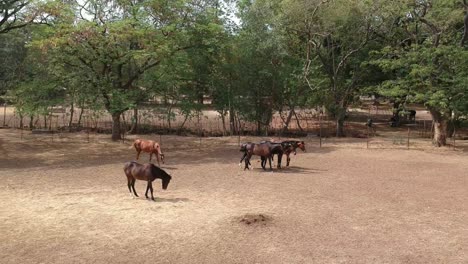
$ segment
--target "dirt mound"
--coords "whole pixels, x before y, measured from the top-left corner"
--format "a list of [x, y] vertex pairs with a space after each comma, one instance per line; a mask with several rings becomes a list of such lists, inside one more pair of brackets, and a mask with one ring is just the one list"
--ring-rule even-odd
[[238, 222], [239, 222], [246, 225], [268, 225], [266, 224], [272, 221], [272, 219], [271, 217], [264, 214], [246, 214], [238, 218]]

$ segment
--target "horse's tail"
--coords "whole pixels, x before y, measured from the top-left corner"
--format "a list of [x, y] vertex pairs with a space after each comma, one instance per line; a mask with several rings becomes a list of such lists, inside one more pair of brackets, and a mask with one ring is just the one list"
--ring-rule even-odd
[[155, 154], [163, 155], [160, 145], [158, 142], [154, 142], [153, 148], [157, 153]]

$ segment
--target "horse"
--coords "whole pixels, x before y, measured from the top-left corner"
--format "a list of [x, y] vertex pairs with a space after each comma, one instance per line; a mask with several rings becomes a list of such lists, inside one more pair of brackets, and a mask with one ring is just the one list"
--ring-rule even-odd
[[[281, 143], [269, 141], [261, 141], [260, 144], [268, 143], [273, 144], [275, 148], [272, 150], [273, 152], [271, 156], [271, 160], [274, 160], [273, 156], [276, 154], [278, 155], [278, 168], [281, 168], [282, 155], [285, 154], [287, 157], [287, 162], [286, 166], [289, 166], [290, 162], [290, 155], [293, 151], [295, 156], [297, 154], [296, 149], [299, 148], [304, 151], [306, 151], [304, 141], [282, 141]], [[254, 143], [249, 142], [241, 144], [240, 152], [244, 152], [244, 154], [240, 161], [239, 166], [244, 159], [248, 156], [248, 149], [251, 149]], [[261, 156], [262, 168], [266, 165], [266, 157]], [[246, 169], [251, 164], [249, 159], [246, 165]], [[277, 144], [281, 144], [281, 150]]]
[[[264, 141], [259, 144], [263, 144], [268, 142], [272, 146], [271, 153], [271, 160], [274, 161], [273, 158], [275, 154], [278, 156], [278, 161], [277, 168], [279, 169], [281, 168], [281, 164], [283, 153], [284, 155], [285, 150], [292, 146], [290, 144], [286, 143], [285, 144], [281, 143], [266, 141]], [[263, 156], [261, 156], [261, 163], [262, 167], [265, 167], [266, 163], [267, 157]]]
[[281, 152], [282, 156], [282, 151], [281, 144], [275, 144], [270, 142], [266, 142], [258, 144], [249, 142], [241, 145], [240, 151], [244, 151], [244, 155], [241, 160], [240, 163], [244, 160], [245, 164], [245, 169], [249, 169], [250, 161], [252, 155], [257, 155], [265, 158], [265, 160], [262, 159], [262, 167], [265, 171], [266, 159], [270, 160], [269, 161], [271, 171], [272, 170], [271, 159], [274, 151], [276, 153]]
[[[244, 154], [241, 159], [239, 163], [239, 166], [241, 166], [242, 162], [248, 155], [248, 151], [252, 148], [254, 147], [251, 145], [255, 143], [250, 142], [246, 142], [248, 143], [242, 143], [240, 146], [240, 152], [243, 152]], [[250, 162], [246, 165], [248, 166], [251, 165]], [[249, 169], [251, 168], [246, 167]], [[244, 169], [245, 171], [245, 168]]]
[[136, 139], [130, 147], [130, 150], [133, 146], [136, 149], [137, 153], [136, 159], [138, 160], [140, 155], [141, 151], [146, 152], [150, 154], [149, 161], [150, 163], [152, 158], [152, 154], [155, 154], [157, 158], [158, 164], [159, 167], [160, 165], [160, 159], [164, 165], [165, 162], [164, 155], [161, 150], [159, 143], [156, 142], [151, 140]]
[[[284, 148], [284, 154], [285, 154], [287, 158], [287, 162], [286, 166], [289, 166], [290, 162], [290, 154], [293, 152], [295, 156], [297, 154], [296, 149], [298, 148], [302, 150], [304, 152], [306, 151], [305, 144], [305, 142], [303, 141], [283, 141], [282, 144], [287, 147]], [[289, 145], [286, 145], [287, 144]]]
[[172, 177], [170, 175], [160, 168], [151, 163], [145, 164], [140, 164], [133, 161], [125, 163], [124, 167], [124, 171], [126, 175], [128, 182], [128, 188], [133, 198], [132, 189], [135, 196], [139, 197], [135, 190], [134, 186], [137, 179], [147, 181], [147, 186], [145, 196], [148, 200], [148, 190], [152, 191], [151, 192], [151, 199], [154, 201], [152, 182], [158, 178], [162, 180], [162, 189], [166, 190]]

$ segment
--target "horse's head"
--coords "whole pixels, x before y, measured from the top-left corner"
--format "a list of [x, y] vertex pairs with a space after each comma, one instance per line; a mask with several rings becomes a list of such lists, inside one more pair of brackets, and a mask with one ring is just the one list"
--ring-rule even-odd
[[160, 154], [160, 157], [163, 164], [165, 164], [165, 155], [164, 154]]
[[240, 144], [240, 151], [243, 152], [247, 151], [249, 147], [252, 143], [250, 142], [246, 142], [248, 143], [244, 143]]
[[172, 177], [168, 174], [166, 173], [165, 177], [162, 178], [162, 189], [165, 190], [166, 190], [168, 186], [170, 181], [171, 181]]
[[303, 151], [305, 152], [306, 151], [305, 146], [305, 142], [303, 141], [297, 141], [296, 143], [298, 148], [299, 148]]

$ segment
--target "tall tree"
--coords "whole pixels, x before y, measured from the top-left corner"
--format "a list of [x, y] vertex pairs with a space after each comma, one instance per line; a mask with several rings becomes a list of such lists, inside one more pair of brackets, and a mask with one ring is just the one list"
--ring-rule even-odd
[[151, 1], [92, 1], [86, 2], [76, 1], [73, 6], [81, 16], [79, 20], [72, 23], [61, 25], [55, 36], [40, 44], [54, 56], [56, 62], [74, 72], [79, 72], [83, 81], [93, 85], [95, 95], [99, 97], [106, 110], [112, 115], [112, 140], [118, 140], [121, 136], [121, 131], [120, 119], [123, 112], [133, 107], [141, 96], [136, 96], [138, 90], [136, 83], [146, 72], [158, 66], [165, 60], [180, 52], [195, 46], [199, 43], [191, 42], [190, 34], [197, 29], [197, 16], [205, 10], [203, 5], [199, 5], [198, 1]]
[[389, 80], [383, 82], [380, 91], [383, 95], [392, 96], [404, 96], [405, 102], [423, 103], [431, 113], [434, 123], [434, 132], [433, 145], [442, 146], [446, 145], [449, 123], [455, 111], [462, 111], [468, 88], [466, 84], [466, 78], [462, 72], [466, 71], [466, 63], [468, 52], [459, 47], [457, 33], [463, 14], [453, 1], [402, 1], [395, 4], [387, 5], [385, 11], [393, 15], [394, 27], [390, 32], [389, 45], [378, 53], [376, 63], [385, 71], [394, 76]]

